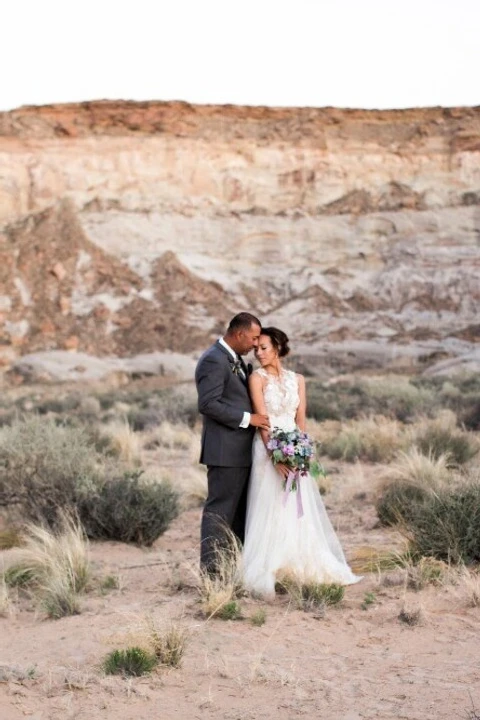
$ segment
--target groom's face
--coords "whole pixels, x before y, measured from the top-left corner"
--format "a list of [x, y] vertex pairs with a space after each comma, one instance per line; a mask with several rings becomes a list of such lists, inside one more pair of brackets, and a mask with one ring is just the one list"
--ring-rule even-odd
[[245, 355], [253, 349], [257, 348], [261, 332], [261, 328], [256, 324], [252, 324], [249, 329], [245, 329], [239, 330], [236, 339], [237, 341], [235, 350], [240, 355]]

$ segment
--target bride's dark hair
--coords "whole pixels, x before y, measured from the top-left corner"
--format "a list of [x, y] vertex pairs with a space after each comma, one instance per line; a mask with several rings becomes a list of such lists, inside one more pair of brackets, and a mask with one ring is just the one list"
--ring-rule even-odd
[[290, 351], [289, 344], [289, 339], [287, 335], [281, 330], [277, 328], [273, 327], [262, 327], [261, 331], [261, 335], [265, 335], [269, 337], [271, 341], [273, 346], [278, 353], [278, 357], [285, 357]]

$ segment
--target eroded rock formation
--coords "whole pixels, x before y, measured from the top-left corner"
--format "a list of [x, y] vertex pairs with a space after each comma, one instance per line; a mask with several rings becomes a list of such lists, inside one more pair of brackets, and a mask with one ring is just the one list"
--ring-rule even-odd
[[226, 319], [238, 309], [251, 309], [265, 320], [282, 326], [292, 335], [299, 365], [313, 372], [328, 364], [337, 369], [366, 366], [416, 369], [466, 353], [479, 341], [480, 251], [480, 108], [426, 109], [379, 111], [192, 106], [180, 103], [98, 103], [22, 109], [0, 115], [0, 234], [4, 255], [1, 267], [2, 359], [5, 368], [22, 353], [57, 348], [124, 357], [161, 350], [195, 353], [220, 332]]

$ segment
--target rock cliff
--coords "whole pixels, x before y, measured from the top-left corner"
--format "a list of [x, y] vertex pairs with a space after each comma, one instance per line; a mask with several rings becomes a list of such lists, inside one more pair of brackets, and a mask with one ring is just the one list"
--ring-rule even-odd
[[192, 106], [181, 103], [98, 102], [22, 109], [0, 115], [0, 236], [2, 247], [0, 312], [3, 317], [1, 356], [5, 369], [26, 353], [58, 349], [122, 357], [167, 350], [194, 355], [221, 331], [229, 315], [247, 308], [291, 333], [298, 366], [312, 373], [329, 366], [334, 371], [364, 367], [414, 370], [471, 352], [480, 338], [478, 315], [480, 290], [480, 108], [440, 108], [387, 111]]

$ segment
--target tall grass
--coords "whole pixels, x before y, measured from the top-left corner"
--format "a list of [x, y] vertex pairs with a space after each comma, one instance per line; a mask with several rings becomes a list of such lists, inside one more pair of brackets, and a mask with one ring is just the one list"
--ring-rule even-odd
[[64, 514], [61, 528], [55, 532], [42, 526], [30, 525], [26, 528], [23, 546], [16, 551], [15, 558], [5, 575], [7, 581], [19, 583], [28, 588], [44, 609], [49, 617], [57, 618], [79, 612], [78, 594], [85, 590], [90, 577], [90, 567], [88, 543], [82, 528], [76, 521]]
[[205, 570], [201, 570], [196, 574], [197, 584], [202, 612], [209, 619], [213, 617], [228, 619], [230, 615], [238, 616], [239, 612], [238, 599], [242, 591], [241, 556], [241, 549], [237, 539], [231, 531], [225, 528], [226, 546], [217, 546], [215, 553], [215, 572], [209, 572]]

